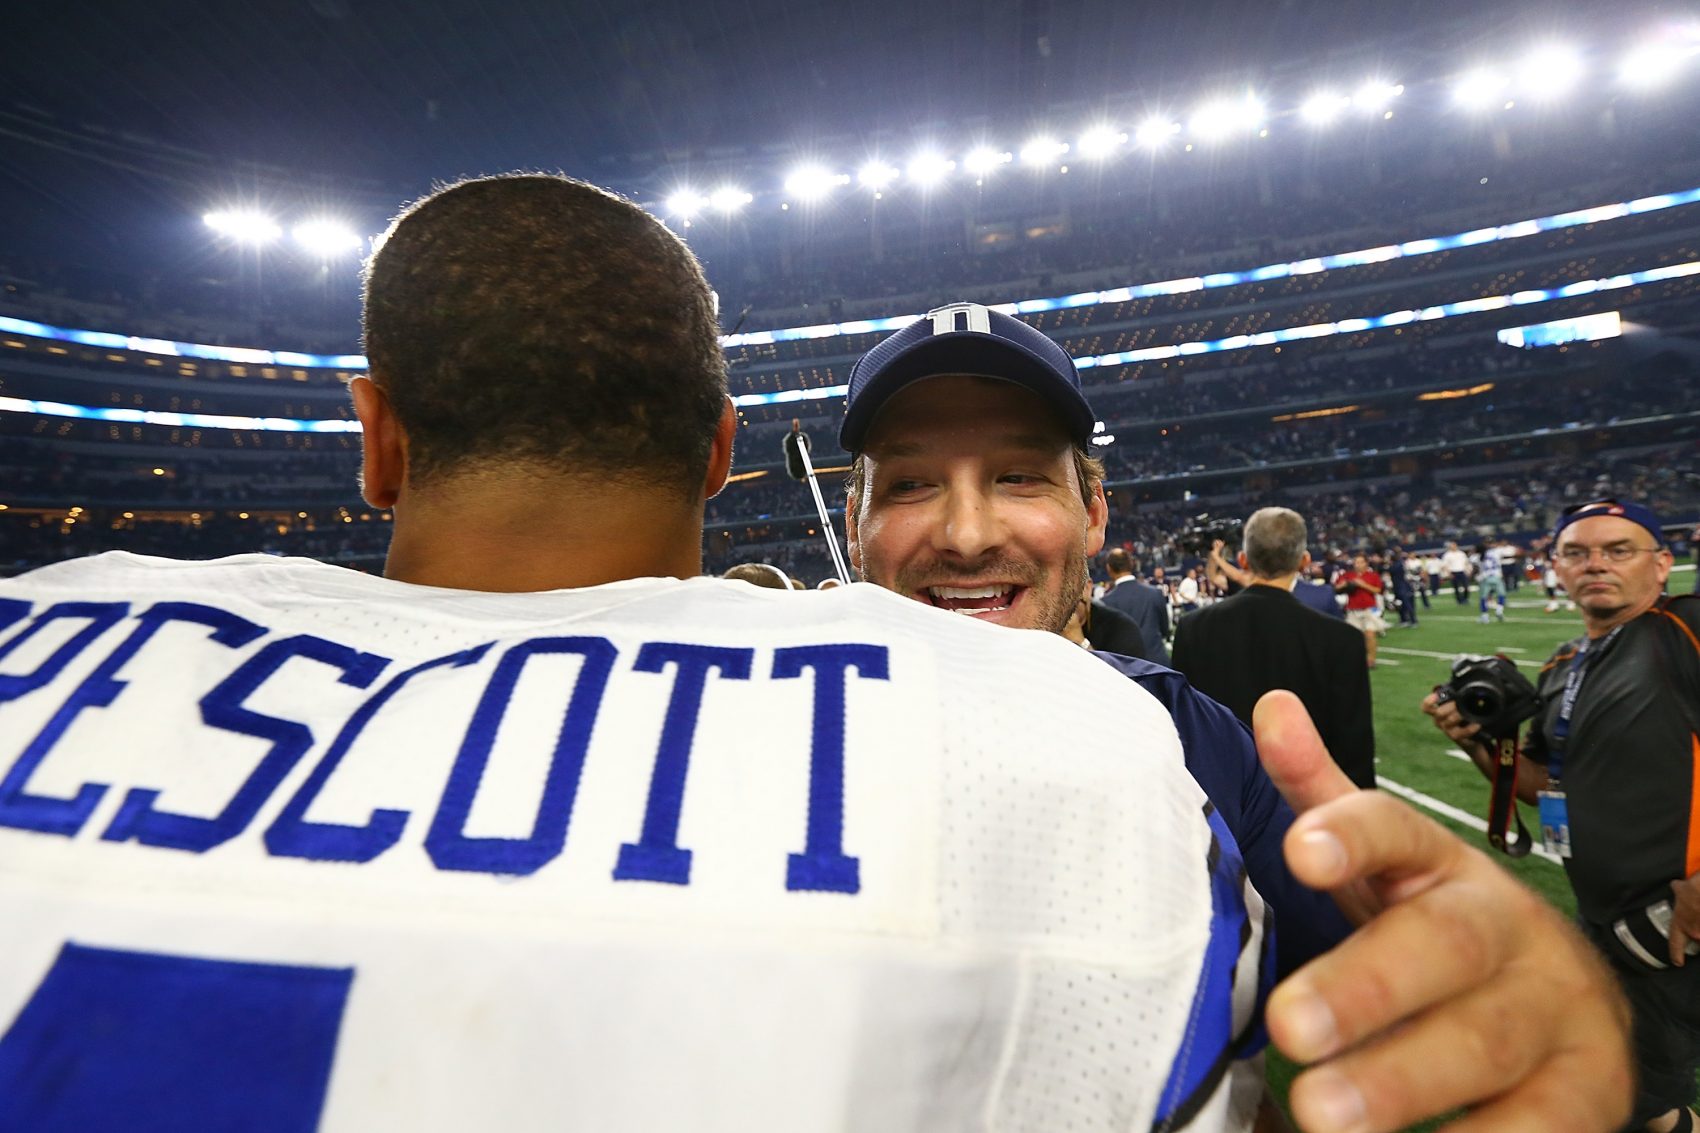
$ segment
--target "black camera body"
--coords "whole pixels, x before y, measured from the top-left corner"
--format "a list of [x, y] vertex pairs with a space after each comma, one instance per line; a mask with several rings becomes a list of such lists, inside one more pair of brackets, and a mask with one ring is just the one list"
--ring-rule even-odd
[[1465, 721], [1479, 725], [1483, 733], [1496, 739], [1515, 737], [1521, 724], [1534, 716], [1540, 708], [1540, 698], [1534, 686], [1507, 657], [1495, 656], [1462, 656], [1453, 663], [1450, 681], [1438, 691], [1440, 702], [1453, 701]]
[[1213, 517], [1208, 514], [1200, 514], [1189, 521], [1174, 537], [1174, 544], [1181, 553], [1200, 558], [1207, 556], [1215, 540], [1220, 539], [1230, 548], [1237, 547], [1243, 531], [1243, 521], [1237, 518]]

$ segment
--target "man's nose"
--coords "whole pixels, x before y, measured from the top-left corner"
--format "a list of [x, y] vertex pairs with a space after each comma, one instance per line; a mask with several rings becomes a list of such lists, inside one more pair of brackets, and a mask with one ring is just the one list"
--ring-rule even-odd
[[935, 544], [940, 551], [967, 559], [978, 559], [999, 547], [1003, 543], [1004, 527], [994, 502], [980, 487], [952, 485], [945, 497], [943, 521], [936, 533]]

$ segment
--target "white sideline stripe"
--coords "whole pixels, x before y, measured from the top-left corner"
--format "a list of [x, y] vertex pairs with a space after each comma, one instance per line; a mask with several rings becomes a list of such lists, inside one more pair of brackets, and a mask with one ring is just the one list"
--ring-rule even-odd
[[1496, 651], [1504, 653], [1523, 653], [1528, 651], [1520, 647], [1500, 646], [1495, 646]]
[[1383, 646], [1379, 648], [1379, 653], [1393, 653], [1401, 655], [1421, 657], [1451, 661], [1462, 655], [1458, 653], [1448, 653]]
[[[1377, 665], [1384, 665], [1398, 667], [1403, 662], [1383, 657], [1378, 660]], [[1386, 652], [1386, 650], [1382, 650], [1379, 652]]]
[[[1487, 829], [1486, 820], [1379, 775], [1376, 780], [1378, 786], [1432, 812], [1485, 833]], [[1539, 844], [1531, 847], [1531, 854], [1560, 865], [1560, 859]]]

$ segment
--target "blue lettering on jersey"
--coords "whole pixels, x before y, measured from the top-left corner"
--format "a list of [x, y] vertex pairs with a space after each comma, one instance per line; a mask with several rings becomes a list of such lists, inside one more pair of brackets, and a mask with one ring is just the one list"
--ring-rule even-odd
[[0, 1133], [133, 1133], [137, 1130], [263, 1133], [315, 1133], [321, 1118], [353, 970], [236, 962], [88, 947], [67, 943], [44, 979], [0, 1041]]
[[455, 669], [478, 662], [491, 649], [491, 643], [424, 662], [394, 676], [360, 706], [349, 719], [311, 775], [266, 832], [264, 840], [271, 855], [315, 860], [363, 863], [373, 860], [400, 840], [410, 813], [405, 810], [375, 809], [364, 826], [308, 822], [303, 818], [359, 735], [382, 708], [404, 685], [420, 674], [447, 666]]
[[[531, 875], [562, 852], [586, 752], [617, 651], [604, 637], [545, 637], [519, 643], [504, 654], [481, 698], [458, 755], [425, 842], [427, 853], [439, 869], [511, 875]], [[504, 715], [526, 661], [539, 654], [577, 654], [583, 658], [546, 779], [531, 836], [525, 839], [468, 837], [463, 831]]]
[[27, 747], [0, 785], [0, 824], [46, 833], [73, 836], [79, 831], [104, 794], [108, 784], [84, 784], [72, 800], [30, 795], [23, 788], [38, 766], [82, 711], [110, 706], [129, 683], [117, 674], [162, 627], [172, 621], [195, 623], [212, 629], [211, 641], [236, 649], [265, 634], [265, 628], [229, 612], [194, 603], [160, 602], [138, 616], [138, 625], [88, 677], [77, 687]]
[[271, 747], [219, 815], [210, 819], [156, 810], [153, 805], [160, 791], [147, 788], [132, 788], [102, 838], [108, 841], [135, 840], [144, 844], [202, 853], [241, 833], [274, 790], [315, 741], [308, 725], [263, 714], [244, 707], [244, 701], [289, 661], [300, 656], [340, 670], [339, 682], [355, 688], [367, 688], [389, 663], [389, 659], [310, 635], [296, 635], [269, 643], [199, 701], [202, 719], [208, 726], [271, 741]]
[[787, 890], [859, 893], [859, 860], [843, 854], [845, 729], [847, 671], [853, 667], [863, 679], [889, 680], [889, 652], [886, 647], [863, 644], [830, 644], [777, 649], [774, 658], [774, 679], [798, 678], [806, 668], [815, 674], [806, 844], [804, 852], [788, 856]]
[[20, 697], [49, 683], [97, 637], [126, 616], [130, 606], [124, 602], [62, 602], [49, 607], [36, 616], [29, 625], [0, 647], [0, 662], [55, 620], [85, 617], [90, 623], [64, 643], [32, 672], [27, 674], [0, 674], [0, 704]]
[[689, 885], [692, 851], [677, 846], [677, 834], [691, 750], [708, 674], [714, 670], [724, 679], [749, 680], [754, 649], [649, 642], [642, 646], [633, 667], [636, 672], [661, 673], [669, 663], [675, 667], [675, 679], [658, 746], [640, 841], [622, 845], [613, 875], [616, 880], [639, 880]]
[[9, 598], [0, 598], [0, 630], [4, 630], [16, 622], [28, 616], [32, 607], [31, 603], [25, 600]]

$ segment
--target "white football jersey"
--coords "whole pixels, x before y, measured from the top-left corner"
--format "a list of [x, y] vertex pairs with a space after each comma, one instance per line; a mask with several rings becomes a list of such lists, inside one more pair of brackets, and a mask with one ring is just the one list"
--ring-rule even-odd
[[816, 1131], [1245, 1129], [1258, 1091], [1254, 999], [1264, 916], [1223, 830], [1185, 770], [1173, 721], [1140, 687], [1058, 637], [990, 627], [862, 585], [798, 594], [711, 579], [648, 579], [535, 595], [422, 588], [312, 562], [250, 555], [197, 564], [111, 553], [0, 581], [0, 1130], [368, 1133], [375, 1130]]

